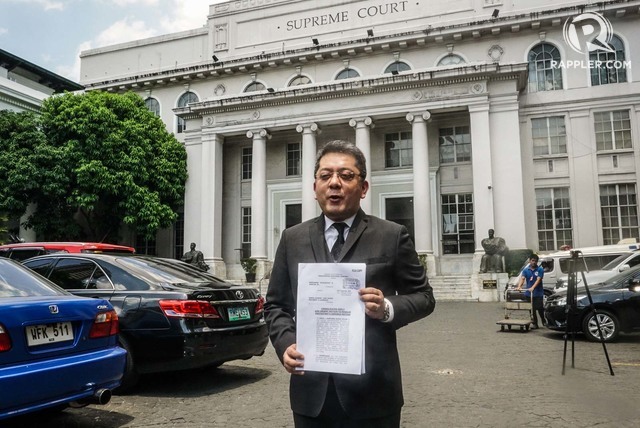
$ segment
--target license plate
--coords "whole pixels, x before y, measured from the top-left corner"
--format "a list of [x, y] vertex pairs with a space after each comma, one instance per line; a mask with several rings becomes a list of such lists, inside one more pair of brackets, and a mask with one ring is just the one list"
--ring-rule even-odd
[[26, 331], [28, 346], [34, 346], [51, 343], [69, 341], [74, 339], [72, 326], [70, 322], [64, 322], [60, 323], [41, 325], [27, 326]]
[[233, 321], [246, 320], [251, 318], [250, 311], [249, 313], [248, 307], [231, 307], [233, 308], [228, 308], [229, 321]]

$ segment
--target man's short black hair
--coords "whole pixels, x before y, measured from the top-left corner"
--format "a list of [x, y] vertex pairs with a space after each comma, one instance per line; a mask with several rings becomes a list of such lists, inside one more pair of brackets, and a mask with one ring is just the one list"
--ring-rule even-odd
[[354, 144], [343, 140], [332, 140], [325, 145], [317, 152], [314, 173], [314, 177], [316, 176], [321, 158], [325, 155], [331, 153], [340, 153], [350, 155], [355, 158], [355, 165], [361, 173], [359, 175], [363, 181], [366, 179], [366, 160], [362, 151]]
[[536, 261], [536, 264], [539, 260], [539, 256], [536, 254], [531, 254], [530, 259], [532, 259]]

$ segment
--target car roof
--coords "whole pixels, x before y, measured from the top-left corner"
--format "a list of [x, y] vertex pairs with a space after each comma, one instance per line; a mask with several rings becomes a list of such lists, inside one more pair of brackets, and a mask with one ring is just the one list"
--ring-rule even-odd
[[122, 245], [96, 242], [28, 242], [16, 243], [0, 245], [0, 249], [27, 248], [40, 248], [53, 249], [76, 248], [95, 250], [107, 250], [111, 249], [130, 250], [135, 251], [132, 247]]
[[613, 244], [615, 245], [596, 246], [577, 248], [570, 250], [566, 250], [540, 255], [540, 258], [571, 257], [571, 251], [580, 251], [583, 255], [602, 254], [620, 254], [640, 250], [640, 244]]

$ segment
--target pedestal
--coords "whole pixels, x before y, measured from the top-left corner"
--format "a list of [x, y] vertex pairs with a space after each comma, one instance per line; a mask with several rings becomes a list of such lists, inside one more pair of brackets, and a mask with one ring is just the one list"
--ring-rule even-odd
[[507, 273], [474, 273], [471, 277], [471, 284], [472, 298], [476, 299], [480, 302], [498, 302], [502, 300], [502, 293], [507, 285], [509, 277]]
[[219, 278], [226, 278], [227, 272], [225, 263], [222, 258], [208, 259], [205, 258], [205, 262], [210, 266], [210, 270], [207, 272]]

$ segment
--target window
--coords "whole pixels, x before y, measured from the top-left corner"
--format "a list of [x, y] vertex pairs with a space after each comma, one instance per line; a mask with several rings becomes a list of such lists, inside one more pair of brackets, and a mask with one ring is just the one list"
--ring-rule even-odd
[[563, 88], [562, 81], [562, 73], [560, 67], [560, 62], [561, 58], [558, 49], [553, 45], [546, 43], [541, 43], [533, 48], [529, 53], [528, 57], [529, 69], [529, 92], [547, 91], [554, 90], [558, 90]]
[[285, 207], [285, 228], [289, 228], [302, 222], [302, 204], [287, 204]]
[[619, 110], [621, 111], [602, 112], [594, 113], [594, 121], [596, 138], [597, 150], [609, 150], [628, 149], [632, 148], [630, 116], [628, 110]]
[[291, 143], [287, 145], [287, 167], [286, 176], [296, 176], [301, 174], [301, 143]]
[[360, 75], [357, 71], [351, 68], [347, 68], [338, 73], [337, 77], [336, 75], [336, 80], [352, 78], [359, 77]]
[[243, 92], [247, 93], [248, 92], [252, 92], [264, 90], [266, 89], [265, 85], [259, 82], [252, 82], [245, 88]]
[[412, 69], [409, 65], [404, 62], [400, 61], [396, 61], [388, 66], [385, 70], [384, 73], [389, 73], [406, 71]]
[[[189, 104], [193, 103], [198, 102], [198, 98], [195, 93], [191, 92], [186, 92], [178, 99], [178, 108], [186, 107]], [[186, 121], [178, 116], [177, 133], [183, 133], [186, 129]]]
[[591, 52], [589, 58], [593, 65], [590, 69], [592, 86], [614, 83], [627, 82], [625, 58], [625, 48], [621, 39], [613, 34], [609, 47], [615, 52], [610, 52], [600, 49]]
[[242, 180], [250, 180], [252, 177], [252, 147], [246, 147], [242, 149]]
[[390, 221], [400, 224], [406, 227], [411, 239], [415, 242], [414, 218], [413, 205], [413, 197], [403, 197], [401, 198], [385, 198], [385, 218]]
[[156, 238], [151, 239], [147, 239], [144, 235], [136, 235], [136, 241], [135, 245], [136, 253], [141, 254], [152, 255], [156, 255]]
[[449, 54], [439, 60], [437, 66], [448, 66], [453, 65], [464, 64], [465, 60], [460, 56], [455, 54]]
[[157, 99], [150, 97], [145, 100], [145, 104], [148, 110], [155, 114], [156, 116], [160, 116], [160, 105]]
[[303, 85], [312, 83], [311, 79], [309, 77], [300, 75], [294, 78], [290, 81], [288, 85], [289, 87], [294, 86]]
[[177, 218], [174, 225], [174, 244], [175, 242], [174, 250], [176, 259], [181, 260], [181, 258], [185, 252], [184, 249], [184, 213], [182, 212], [177, 213]]
[[471, 161], [471, 143], [470, 130], [469, 126], [455, 126], [457, 127], [440, 128], [439, 134], [440, 163], [451, 163]]
[[407, 167], [413, 165], [412, 152], [412, 139], [411, 132], [398, 132], [396, 133], [391, 133], [385, 134], [385, 167], [389, 168], [396, 167]]
[[65, 259], [60, 259], [49, 276], [49, 279], [56, 284], [65, 289], [85, 289], [89, 283], [97, 266], [94, 262], [88, 260], [74, 259], [69, 258]]
[[544, 251], [548, 251], [558, 249], [563, 245], [573, 246], [572, 235], [571, 210], [570, 205], [569, 192], [569, 188], [554, 188], [550, 189], [536, 189], [536, 206], [539, 250]]
[[636, 188], [635, 184], [600, 185], [600, 198], [604, 243], [605, 245], [614, 244], [625, 238], [639, 238], [638, 215]]
[[241, 250], [242, 248], [241, 257], [246, 258], [251, 257], [251, 207], [243, 207], [241, 211], [242, 223]]
[[442, 226], [442, 245], [444, 254], [473, 254], [475, 249], [474, 230], [473, 196], [470, 192], [465, 194], [449, 194], [441, 196], [443, 221]]
[[558, 116], [556, 117], [549, 117], [534, 119], [531, 120], [532, 128], [533, 150], [534, 156], [557, 154], [563, 154], [567, 153], [566, 142], [566, 131], [564, 117]]

